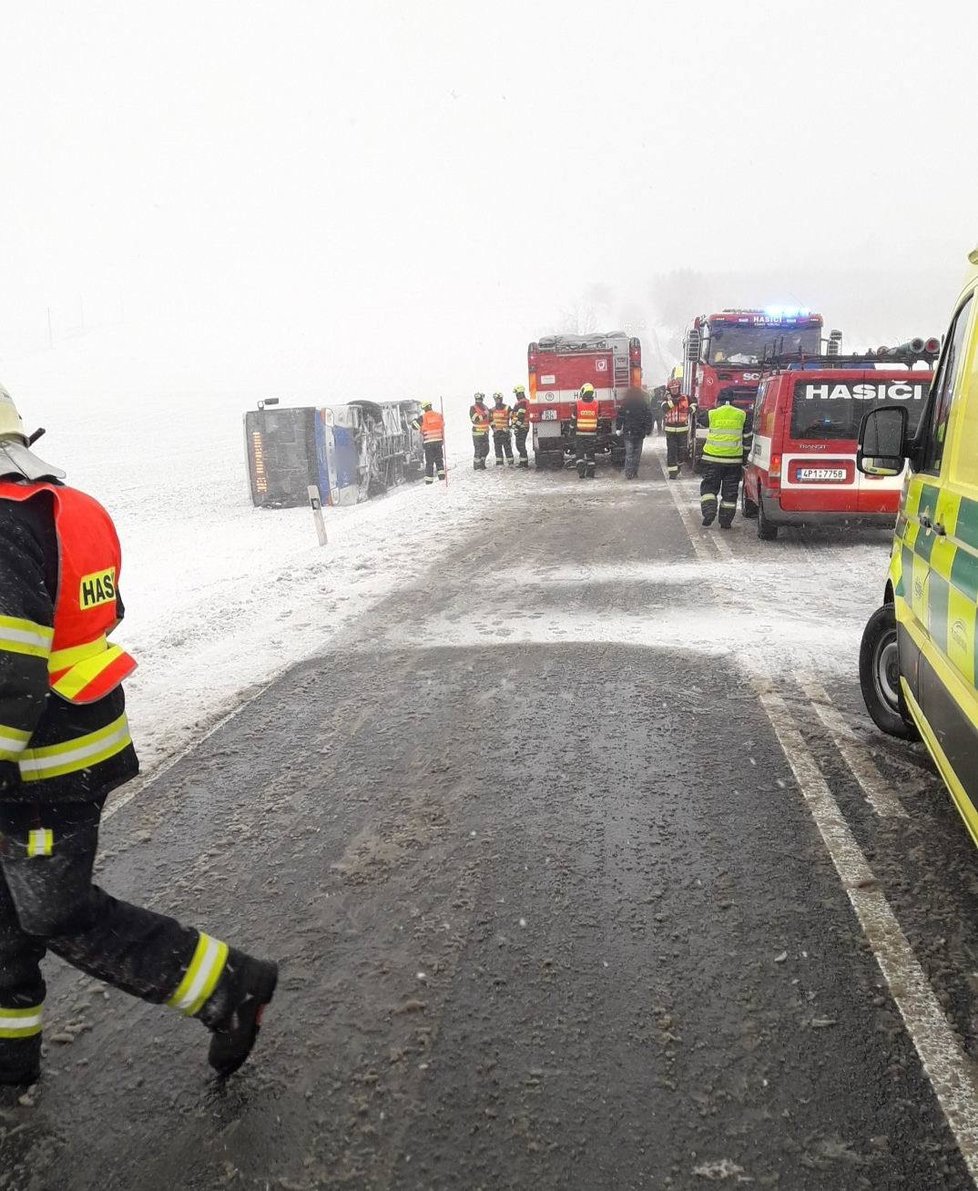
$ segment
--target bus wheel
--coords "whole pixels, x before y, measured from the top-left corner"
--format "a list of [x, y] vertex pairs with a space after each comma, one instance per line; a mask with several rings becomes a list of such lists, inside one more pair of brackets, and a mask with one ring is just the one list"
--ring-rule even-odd
[[742, 513], [745, 519], [754, 519], [758, 517], [758, 506], [747, 494], [746, 485], [743, 485], [741, 491], [741, 505]]
[[900, 688], [900, 672], [897, 630], [893, 604], [885, 604], [874, 612], [866, 625], [860, 646], [859, 665], [860, 686], [867, 709], [872, 719], [883, 732], [902, 739], [917, 740], [919, 734], [906, 708]]
[[764, 511], [763, 500], [759, 497], [757, 508], [757, 535], [760, 540], [765, 541], [773, 541], [777, 539], [779, 527], [768, 520]]

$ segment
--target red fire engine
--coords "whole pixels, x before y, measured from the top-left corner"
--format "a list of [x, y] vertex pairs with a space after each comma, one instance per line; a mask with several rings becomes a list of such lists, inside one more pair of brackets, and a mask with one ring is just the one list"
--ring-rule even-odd
[[917, 427], [932, 378], [931, 367], [939, 351], [940, 341], [915, 339], [892, 350], [883, 348], [871, 355], [853, 356], [834, 354], [811, 358], [784, 357], [768, 362], [757, 396], [753, 419], [753, 446], [743, 472], [742, 507], [745, 517], [757, 519], [758, 538], [774, 540], [781, 525], [805, 525], [859, 521], [893, 526], [904, 478], [864, 475], [856, 469], [857, 440], [863, 415], [884, 404], [906, 407], [911, 434]]
[[601, 334], [551, 336], [530, 344], [528, 349], [529, 405], [533, 449], [537, 468], [562, 467], [566, 454], [573, 453], [574, 441], [573, 417], [579, 388], [587, 382], [593, 384], [599, 405], [599, 420], [596, 453], [609, 454], [613, 463], [620, 464], [624, 459], [624, 445], [614, 431], [619, 406], [629, 388], [642, 386], [641, 342], [620, 332]]
[[707, 432], [707, 412], [717, 405], [721, 394], [730, 393], [732, 403], [748, 412], [752, 409], [761, 378], [763, 359], [776, 355], [818, 355], [821, 349], [822, 317], [805, 309], [770, 307], [764, 310], [725, 310], [715, 314], [697, 317], [688, 331], [684, 347], [683, 394], [697, 406], [696, 423], [691, 429], [691, 444], [695, 459], [699, 459]]

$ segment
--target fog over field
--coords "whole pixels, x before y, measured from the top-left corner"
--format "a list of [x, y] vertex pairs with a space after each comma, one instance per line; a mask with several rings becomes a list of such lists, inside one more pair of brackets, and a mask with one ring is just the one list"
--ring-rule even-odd
[[[795, 303], [821, 310], [852, 347], [941, 331], [977, 228], [970, 86], [978, 11], [944, 0], [922, 7], [870, 0], [789, 6], [772, 0], [604, 4], [363, 0], [253, 2], [84, 0], [66, 7], [21, 6], [5, 16], [5, 109], [0, 134], [5, 183], [0, 194], [0, 372], [28, 390], [53, 375], [150, 394], [172, 386], [330, 398], [507, 388], [523, 374], [527, 341], [549, 331], [624, 324], [645, 336], [650, 377], [667, 365], [682, 327], [699, 307]], [[62, 369], [45, 359], [73, 340]]]

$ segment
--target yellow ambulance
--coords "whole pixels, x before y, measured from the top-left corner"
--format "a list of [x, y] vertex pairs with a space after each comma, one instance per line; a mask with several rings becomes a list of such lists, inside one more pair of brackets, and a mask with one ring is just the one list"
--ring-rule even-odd
[[969, 257], [972, 266], [953, 313], [918, 429], [911, 438], [905, 407], [879, 408], [868, 413], [861, 424], [857, 465], [867, 475], [898, 475], [908, 463], [883, 603], [867, 623], [860, 650], [860, 683], [869, 713], [882, 730], [898, 737], [923, 739], [974, 840], [978, 844], [978, 678], [976, 622], [978, 598], [978, 248]]

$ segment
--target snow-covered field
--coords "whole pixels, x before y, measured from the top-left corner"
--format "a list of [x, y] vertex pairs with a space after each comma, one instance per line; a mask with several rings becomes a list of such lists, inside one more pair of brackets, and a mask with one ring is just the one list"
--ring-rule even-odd
[[[325, 510], [329, 544], [320, 549], [309, 509], [257, 510], [249, 502], [242, 415], [267, 393], [218, 387], [208, 376], [208, 388], [195, 392], [187, 377], [153, 359], [144, 366], [121, 352], [115, 338], [94, 335], [24, 359], [4, 361], [0, 379], [11, 391], [29, 428], [47, 427], [37, 453], [68, 471], [67, 481], [90, 492], [108, 508], [116, 521], [123, 547], [122, 593], [127, 615], [114, 637], [137, 657], [139, 668], [127, 685], [129, 713], [144, 772], [195, 739], [201, 729], [235, 706], [242, 696], [321, 647], [397, 585], [411, 579], [467, 531], [480, 512], [480, 495], [471, 472], [460, 467], [446, 486], [407, 485], [386, 498], [351, 508]], [[446, 409], [450, 424], [449, 461], [470, 459], [466, 401], [459, 397], [456, 409]], [[311, 394], [295, 404], [315, 401]]]
[[[105, 504], [116, 520], [123, 546], [122, 584], [128, 615], [115, 637], [135, 654], [141, 666], [127, 685], [130, 717], [145, 772], [195, 740], [201, 731], [283, 670], [320, 650], [397, 586], [417, 578], [477, 526], [489, 503], [507, 492], [525, 502], [547, 497], [568, 500], [572, 510], [587, 496], [571, 477], [472, 474], [467, 393], [448, 401], [450, 483], [429, 488], [413, 484], [358, 507], [325, 510], [329, 542], [320, 549], [309, 509], [255, 510], [247, 491], [242, 416], [266, 391], [218, 383], [201, 359], [202, 387], [193, 386], [194, 360], [141, 359], [123, 334], [81, 337], [25, 359], [3, 361], [0, 378], [11, 390], [29, 427], [47, 426], [37, 450]], [[882, 589], [888, 543], [882, 532], [850, 539], [827, 532], [811, 542], [787, 534], [776, 544], [757, 543], [752, 524], [738, 522], [728, 548], [710, 531], [706, 561], [678, 563], [673, 558], [615, 568], [614, 579], [632, 578], [661, 593], [674, 584], [678, 599], [624, 610], [615, 621], [601, 620], [600, 637], [753, 654], [776, 669], [809, 668], [834, 677], [854, 676], [860, 632]], [[517, 640], [595, 638], [594, 622], [568, 608], [551, 623], [531, 619], [511, 626]], [[513, 571], [508, 582], [557, 584], [582, 580], [581, 569], [557, 558], [540, 573]], [[704, 582], [718, 591], [726, 607], [712, 616], [691, 616], [687, 608]], [[695, 483], [685, 478], [673, 491], [692, 516], [699, 503]], [[652, 485], [644, 481], [620, 491], [624, 516], [634, 516], [634, 496]], [[464, 643], [465, 621], [443, 626], [445, 640]], [[652, 439], [645, 470], [657, 467], [663, 444]], [[314, 403], [326, 396], [301, 392], [294, 403]], [[591, 568], [585, 580], [598, 585], [606, 577]]]

